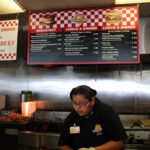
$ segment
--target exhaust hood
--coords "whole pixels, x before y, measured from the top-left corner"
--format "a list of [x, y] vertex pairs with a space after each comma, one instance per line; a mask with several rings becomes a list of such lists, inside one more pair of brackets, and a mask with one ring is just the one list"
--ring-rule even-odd
[[143, 17], [139, 19], [139, 38], [140, 50], [140, 54], [150, 54], [150, 18], [148, 17]]

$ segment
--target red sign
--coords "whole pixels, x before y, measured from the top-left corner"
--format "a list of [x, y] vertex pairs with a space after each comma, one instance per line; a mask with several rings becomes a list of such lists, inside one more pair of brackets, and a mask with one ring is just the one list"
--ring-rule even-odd
[[16, 60], [17, 47], [17, 43], [18, 29], [18, 20], [8, 20], [6, 21], [0, 21], [0, 61], [12, 60]]

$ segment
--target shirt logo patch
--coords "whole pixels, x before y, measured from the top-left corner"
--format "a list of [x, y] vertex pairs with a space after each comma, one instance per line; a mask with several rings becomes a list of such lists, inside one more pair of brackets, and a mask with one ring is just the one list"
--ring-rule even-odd
[[102, 134], [102, 130], [103, 130], [101, 125], [100, 124], [96, 124], [95, 126], [95, 130], [94, 128], [93, 133], [96, 133], [98, 135]]

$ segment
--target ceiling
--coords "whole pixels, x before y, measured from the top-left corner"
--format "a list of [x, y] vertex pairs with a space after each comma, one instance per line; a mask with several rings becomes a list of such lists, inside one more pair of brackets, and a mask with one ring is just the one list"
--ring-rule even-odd
[[[81, 8], [98, 7], [114, 7], [115, 5], [115, 0], [14, 0], [16, 1], [24, 8], [28, 11], [43, 11], [60, 9], [64, 9]], [[0, 0], [1, 1], [0, 8], [0, 14], [3, 14], [16, 13], [12, 8], [8, 6], [9, 5], [5, 2], [9, 0]], [[150, 7], [150, 3], [142, 3], [144, 4], [139, 4], [139, 15], [142, 16], [150, 16], [150, 10], [149, 12]], [[135, 3], [134, 5], [136, 5]], [[122, 4], [121, 6], [123, 6]]]
[[115, 2], [115, 0], [16, 0], [26, 8], [32, 10], [39, 10], [43, 9], [41, 10], [56, 9], [66, 9], [75, 8], [79, 8], [83, 7], [83, 8], [87, 7], [91, 7], [108, 6], [113, 5]]

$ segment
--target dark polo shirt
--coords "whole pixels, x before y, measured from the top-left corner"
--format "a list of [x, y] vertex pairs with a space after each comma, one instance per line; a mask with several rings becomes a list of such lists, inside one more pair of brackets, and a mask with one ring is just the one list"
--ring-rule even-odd
[[[70, 113], [68, 117], [66, 118], [63, 129], [61, 135], [59, 139], [58, 145], [68, 145], [74, 150], [76, 150], [80, 148], [87, 148], [92, 147], [99, 146], [109, 141], [114, 141], [123, 140], [126, 138], [126, 134], [123, 127], [119, 117], [110, 106], [100, 102], [99, 100], [96, 100], [94, 108], [92, 112], [89, 116], [81, 117], [74, 111]], [[76, 129], [76, 133], [71, 133], [70, 129], [71, 127]]]

